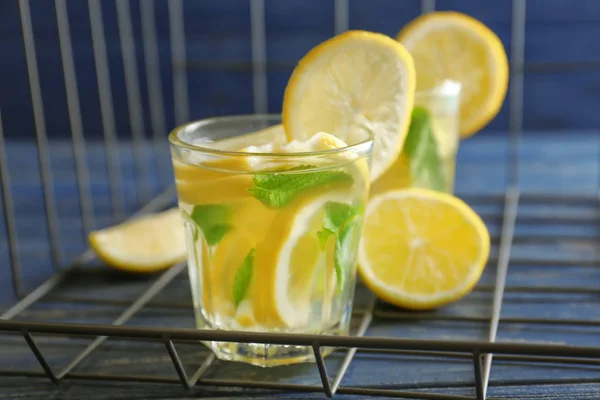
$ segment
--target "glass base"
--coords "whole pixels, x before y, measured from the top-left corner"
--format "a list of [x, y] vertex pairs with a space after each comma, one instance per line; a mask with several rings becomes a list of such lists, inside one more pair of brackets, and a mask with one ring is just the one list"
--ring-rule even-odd
[[[312, 346], [283, 345], [275, 344], [245, 343], [203, 341], [202, 343], [212, 350], [216, 357], [221, 360], [242, 362], [262, 367], [270, 367], [302, 363], [315, 363], [315, 355]], [[318, 333], [324, 335], [347, 335], [349, 331], [349, 316], [344, 316], [339, 323]], [[336, 349], [332, 347], [321, 347], [321, 354], [325, 357], [332, 353]], [[314, 332], [303, 332], [306, 333], [316, 333]], [[206, 329], [207, 325], [202, 327]]]

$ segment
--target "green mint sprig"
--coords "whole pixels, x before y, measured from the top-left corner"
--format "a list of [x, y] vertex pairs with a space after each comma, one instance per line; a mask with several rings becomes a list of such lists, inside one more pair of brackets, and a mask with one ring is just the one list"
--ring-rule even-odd
[[258, 173], [253, 176], [254, 187], [248, 190], [252, 195], [268, 207], [273, 208], [282, 208], [288, 204], [301, 193], [307, 190], [323, 185], [335, 183], [342, 183], [353, 184], [353, 179], [351, 175], [343, 171], [336, 170], [299, 173], [293, 171], [299, 171], [314, 168], [316, 166], [305, 165], [283, 171], [264, 173]]
[[255, 249], [251, 249], [250, 251], [244, 260], [234, 279], [233, 292], [233, 299], [236, 307], [240, 304], [245, 297], [249, 289], [253, 274], [254, 270], [254, 257]]
[[336, 202], [327, 202], [324, 207], [325, 213], [323, 220], [323, 228], [317, 232], [317, 236], [322, 249], [325, 249], [327, 243], [330, 237], [335, 237], [334, 261], [334, 265], [338, 290], [342, 288], [345, 283], [346, 270], [351, 262], [350, 256], [352, 253], [350, 250], [354, 244], [350, 242], [354, 236], [354, 231], [358, 225], [358, 218], [360, 214], [360, 209], [349, 204]]

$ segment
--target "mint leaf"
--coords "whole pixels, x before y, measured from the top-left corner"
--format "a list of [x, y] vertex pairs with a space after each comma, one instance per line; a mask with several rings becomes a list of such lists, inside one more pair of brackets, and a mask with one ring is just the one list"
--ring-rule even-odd
[[351, 253], [348, 249], [352, 248], [348, 239], [353, 237], [353, 230], [357, 224], [357, 218], [360, 214], [361, 209], [346, 203], [331, 202], [327, 202], [324, 207], [325, 211], [323, 222], [323, 229], [316, 233], [323, 249], [330, 236], [336, 236], [336, 241], [334, 255], [334, 266], [336, 274], [337, 286], [340, 290], [345, 282], [345, 271], [348, 265], [352, 260], [348, 258]]
[[358, 215], [358, 209], [350, 204], [334, 202], [327, 202], [324, 207], [325, 207], [324, 227], [333, 232], [337, 232], [347, 223]]
[[304, 191], [319, 186], [334, 183], [346, 183], [351, 184], [353, 180], [352, 176], [345, 172], [337, 170], [333, 171], [323, 171], [300, 173], [292, 173], [288, 172], [315, 168], [315, 166], [301, 166], [286, 170], [287, 173], [278, 172], [258, 173], [253, 176], [254, 186], [248, 190], [252, 195], [268, 207], [273, 208], [281, 208], [288, 204], [298, 195]]
[[428, 110], [423, 107], [418, 106], [413, 109], [409, 131], [403, 149], [409, 161], [411, 176], [413, 181], [430, 189], [440, 191], [446, 191], [446, 178], [443, 170], [443, 166], [437, 151], [437, 145], [431, 122], [431, 117]]
[[255, 249], [251, 249], [250, 251], [244, 260], [234, 279], [233, 292], [233, 299], [236, 307], [240, 304], [246, 295], [250, 285], [252, 279], [254, 266], [254, 257]]
[[200, 229], [202, 232], [207, 244], [210, 246], [214, 245], [220, 242], [224, 235], [232, 228], [229, 222], [231, 215], [231, 210], [228, 205], [210, 204], [208, 205], [195, 205], [192, 211], [191, 218]]

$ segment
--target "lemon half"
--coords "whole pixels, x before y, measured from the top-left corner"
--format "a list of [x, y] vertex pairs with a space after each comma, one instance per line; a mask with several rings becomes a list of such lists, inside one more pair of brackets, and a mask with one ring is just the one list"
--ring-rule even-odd
[[183, 225], [180, 212], [176, 207], [166, 211], [141, 217], [107, 228], [90, 233], [88, 238], [90, 246], [103, 261], [116, 268], [132, 272], [153, 272], [167, 268], [176, 263], [184, 261], [186, 257], [186, 251]]

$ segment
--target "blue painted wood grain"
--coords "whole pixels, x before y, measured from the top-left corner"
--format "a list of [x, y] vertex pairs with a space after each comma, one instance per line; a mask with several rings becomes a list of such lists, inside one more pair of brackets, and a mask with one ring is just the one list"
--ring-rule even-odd
[[[253, 112], [251, 71], [198, 69], [197, 62], [230, 61], [248, 63], [251, 57], [249, 0], [184, 0], [184, 9], [190, 112], [192, 118]], [[600, 60], [597, 43], [600, 38], [600, 3], [595, 0], [532, 0], [527, 3], [526, 62]], [[556, 130], [567, 129], [594, 129], [600, 126], [600, 113], [596, 112], [600, 90], [598, 72], [585, 71], [546, 73], [530, 71], [525, 77], [524, 125], [528, 129]], [[294, 63], [313, 46], [333, 35], [334, 10], [332, 1], [266, 0], [265, 12], [268, 61]], [[17, 0], [5, 0], [0, 3], [0, 51], [2, 55], [0, 66], [0, 102], [7, 136], [33, 138], [34, 128]], [[31, 8], [48, 133], [52, 137], [69, 137], [70, 131], [53, 1], [31, 1]], [[102, 129], [86, 1], [67, 1], [85, 135], [90, 138], [101, 137]], [[351, 29], [366, 29], [393, 35], [420, 12], [420, 0], [349, 0], [349, 23]], [[107, 45], [117, 133], [126, 139], [131, 134], [114, 0], [101, 1]], [[439, 10], [457, 10], [477, 17], [497, 33], [506, 48], [510, 48], [511, 3], [507, 1], [485, 2], [474, 0], [437, 0], [436, 5]], [[167, 127], [174, 125], [171, 49], [168, 34], [167, 0], [156, 0], [159, 67], [165, 101]], [[151, 130], [143, 57], [139, 0], [130, 0], [132, 20], [146, 133]], [[291, 70], [272, 70], [268, 75], [268, 107], [270, 112], [280, 112], [283, 91]], [[509, 127], [506, 103], [500, 113], [485, 130], [490, 134], [499, 133]]]

